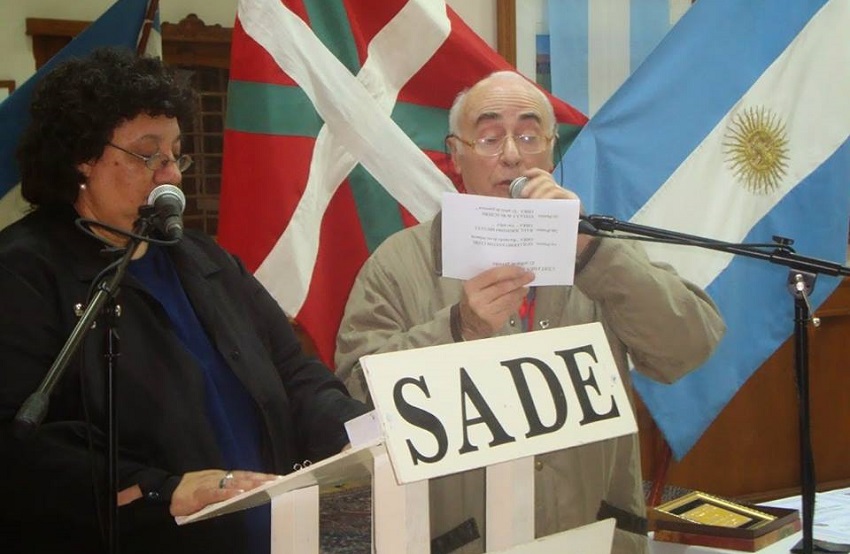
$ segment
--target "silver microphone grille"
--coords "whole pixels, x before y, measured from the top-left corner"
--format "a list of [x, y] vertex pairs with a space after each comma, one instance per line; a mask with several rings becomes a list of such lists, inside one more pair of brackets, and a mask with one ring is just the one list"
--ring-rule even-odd
[[509, 196], [512, 198], [521, 198], [521, 192], [525, 185], [528, 180], [528, 178], [524, 176], [521, 176], [514, 179], [511, 183], [509, 187]]
[[147, 201], [148, 205], [155, 205], [156, 200], [161, 197], [172, 196], [176, 199], [180, 208], [180, 214], [184, 211], [186, 202], [184, 194], [180, 188], [171, 184], [163, 184], [154, 188], [149, 195]]

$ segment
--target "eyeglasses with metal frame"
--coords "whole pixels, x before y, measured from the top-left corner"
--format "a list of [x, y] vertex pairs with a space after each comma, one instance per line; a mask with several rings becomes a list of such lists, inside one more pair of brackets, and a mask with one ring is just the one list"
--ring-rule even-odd
[[106, 144], [141, 160], [142, 160], [147, 168], [153, 171], [166, 168], [169, 163], [174, 163], [179, 171], [183, 172], [189, 168], [193, 162], [191, 156], [184, 154], [174, 159], [171, 158], [159, 151], [149, 156], [136, 153], [108, 141]]
[[450, 134], [449, 136], [472, 148], [474, 152], [481, 156], [490, 157], [499, 155], [503, 152], [506, 141], [510, 138], [519, 152], [525, 155], [539, 154], [546, 149], [553, 136], [529, 134], [514, 135], [508, 134], [501, 136], [486, 136], [470, 141], [465, 140], [454, 134]]

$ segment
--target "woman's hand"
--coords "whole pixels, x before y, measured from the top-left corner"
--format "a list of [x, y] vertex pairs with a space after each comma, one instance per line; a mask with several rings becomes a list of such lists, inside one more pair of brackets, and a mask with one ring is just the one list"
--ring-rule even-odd
[[185, 474], [172, 495], [170, 510], [171, 516], [183, 516], [191, 514], [210, 504], [226, 500], [263, 484], [278, 479], [277, 475], [245, 471], [203, 470]]

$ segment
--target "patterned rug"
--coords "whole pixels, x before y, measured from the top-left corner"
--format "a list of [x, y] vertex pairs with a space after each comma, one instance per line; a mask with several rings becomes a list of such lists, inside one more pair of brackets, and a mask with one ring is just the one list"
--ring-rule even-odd
[[[371, 554], [371, 491], [369, 483], [364, 484], [347, 485], [330, 492], [323, 493], [320, 497], [320, 554]], [[681, 487], [667, 486], [663, 490], [661, 503], [683, 495], [690, 491]], [[651, 483], [644, 482], [644, 494], [649, 494]]]
[[340, 487], [336, 491], [323, 493], [320, 497], [320, 553], [325, 554], [371, 554], [371, 489], [369, 484], [360, 485]]

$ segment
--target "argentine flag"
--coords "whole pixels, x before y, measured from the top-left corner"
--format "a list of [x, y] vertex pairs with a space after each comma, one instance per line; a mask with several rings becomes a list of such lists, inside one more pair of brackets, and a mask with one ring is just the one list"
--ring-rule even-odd
[[691, 5], [692, 0], [547, 0], [552, 82], [552, 93], [591, 117], [643, 61]]
[[[731, 242], [770, 242], [774, 235], [792, 238], [798, 254], [845, 263], [850, 215], [850, 75], [850, 1], [844, 0], [714, 0], [696, 2], [637, 70], [586, 125], [560, 163], [564, 186], [578, 192], [588, 213], [607, 214], [623, 220]], [[680, 460], [747, 379], [793, 332], [793, 299], [787, 288], [788, 269], [762, 261], [697, 248], [646, 243], [650, 258], [669, 262], [686, 278], [705, 288], [719, 307], [729, 329], [714, 355], [706, 364], [673, 385], [662, 385], [635, 374], [636, 388], [664, 434], [676, 458]], [[811, 297], [813, 306], [819, 306], [839, 284], [839, 278], [820, 276]]]
[[[52, 58], [10, 96], [0, 104], [0, 229], [20, 218], [29, 207], [20, 194], [20, 174], [15, 157], [15, 153], [19, 139], [29, 121], [29, 107], [35, 84], [59, 63], [70, 58], [84, 56], [98, 47], [119, 46], [135, 49], [148, 8], [148, 0], [117, 0], [109, 9]], [[161, 42], [159, 31], [159, 14], [158, 9], [155, 14], [146, 52], [161, 53]]]

